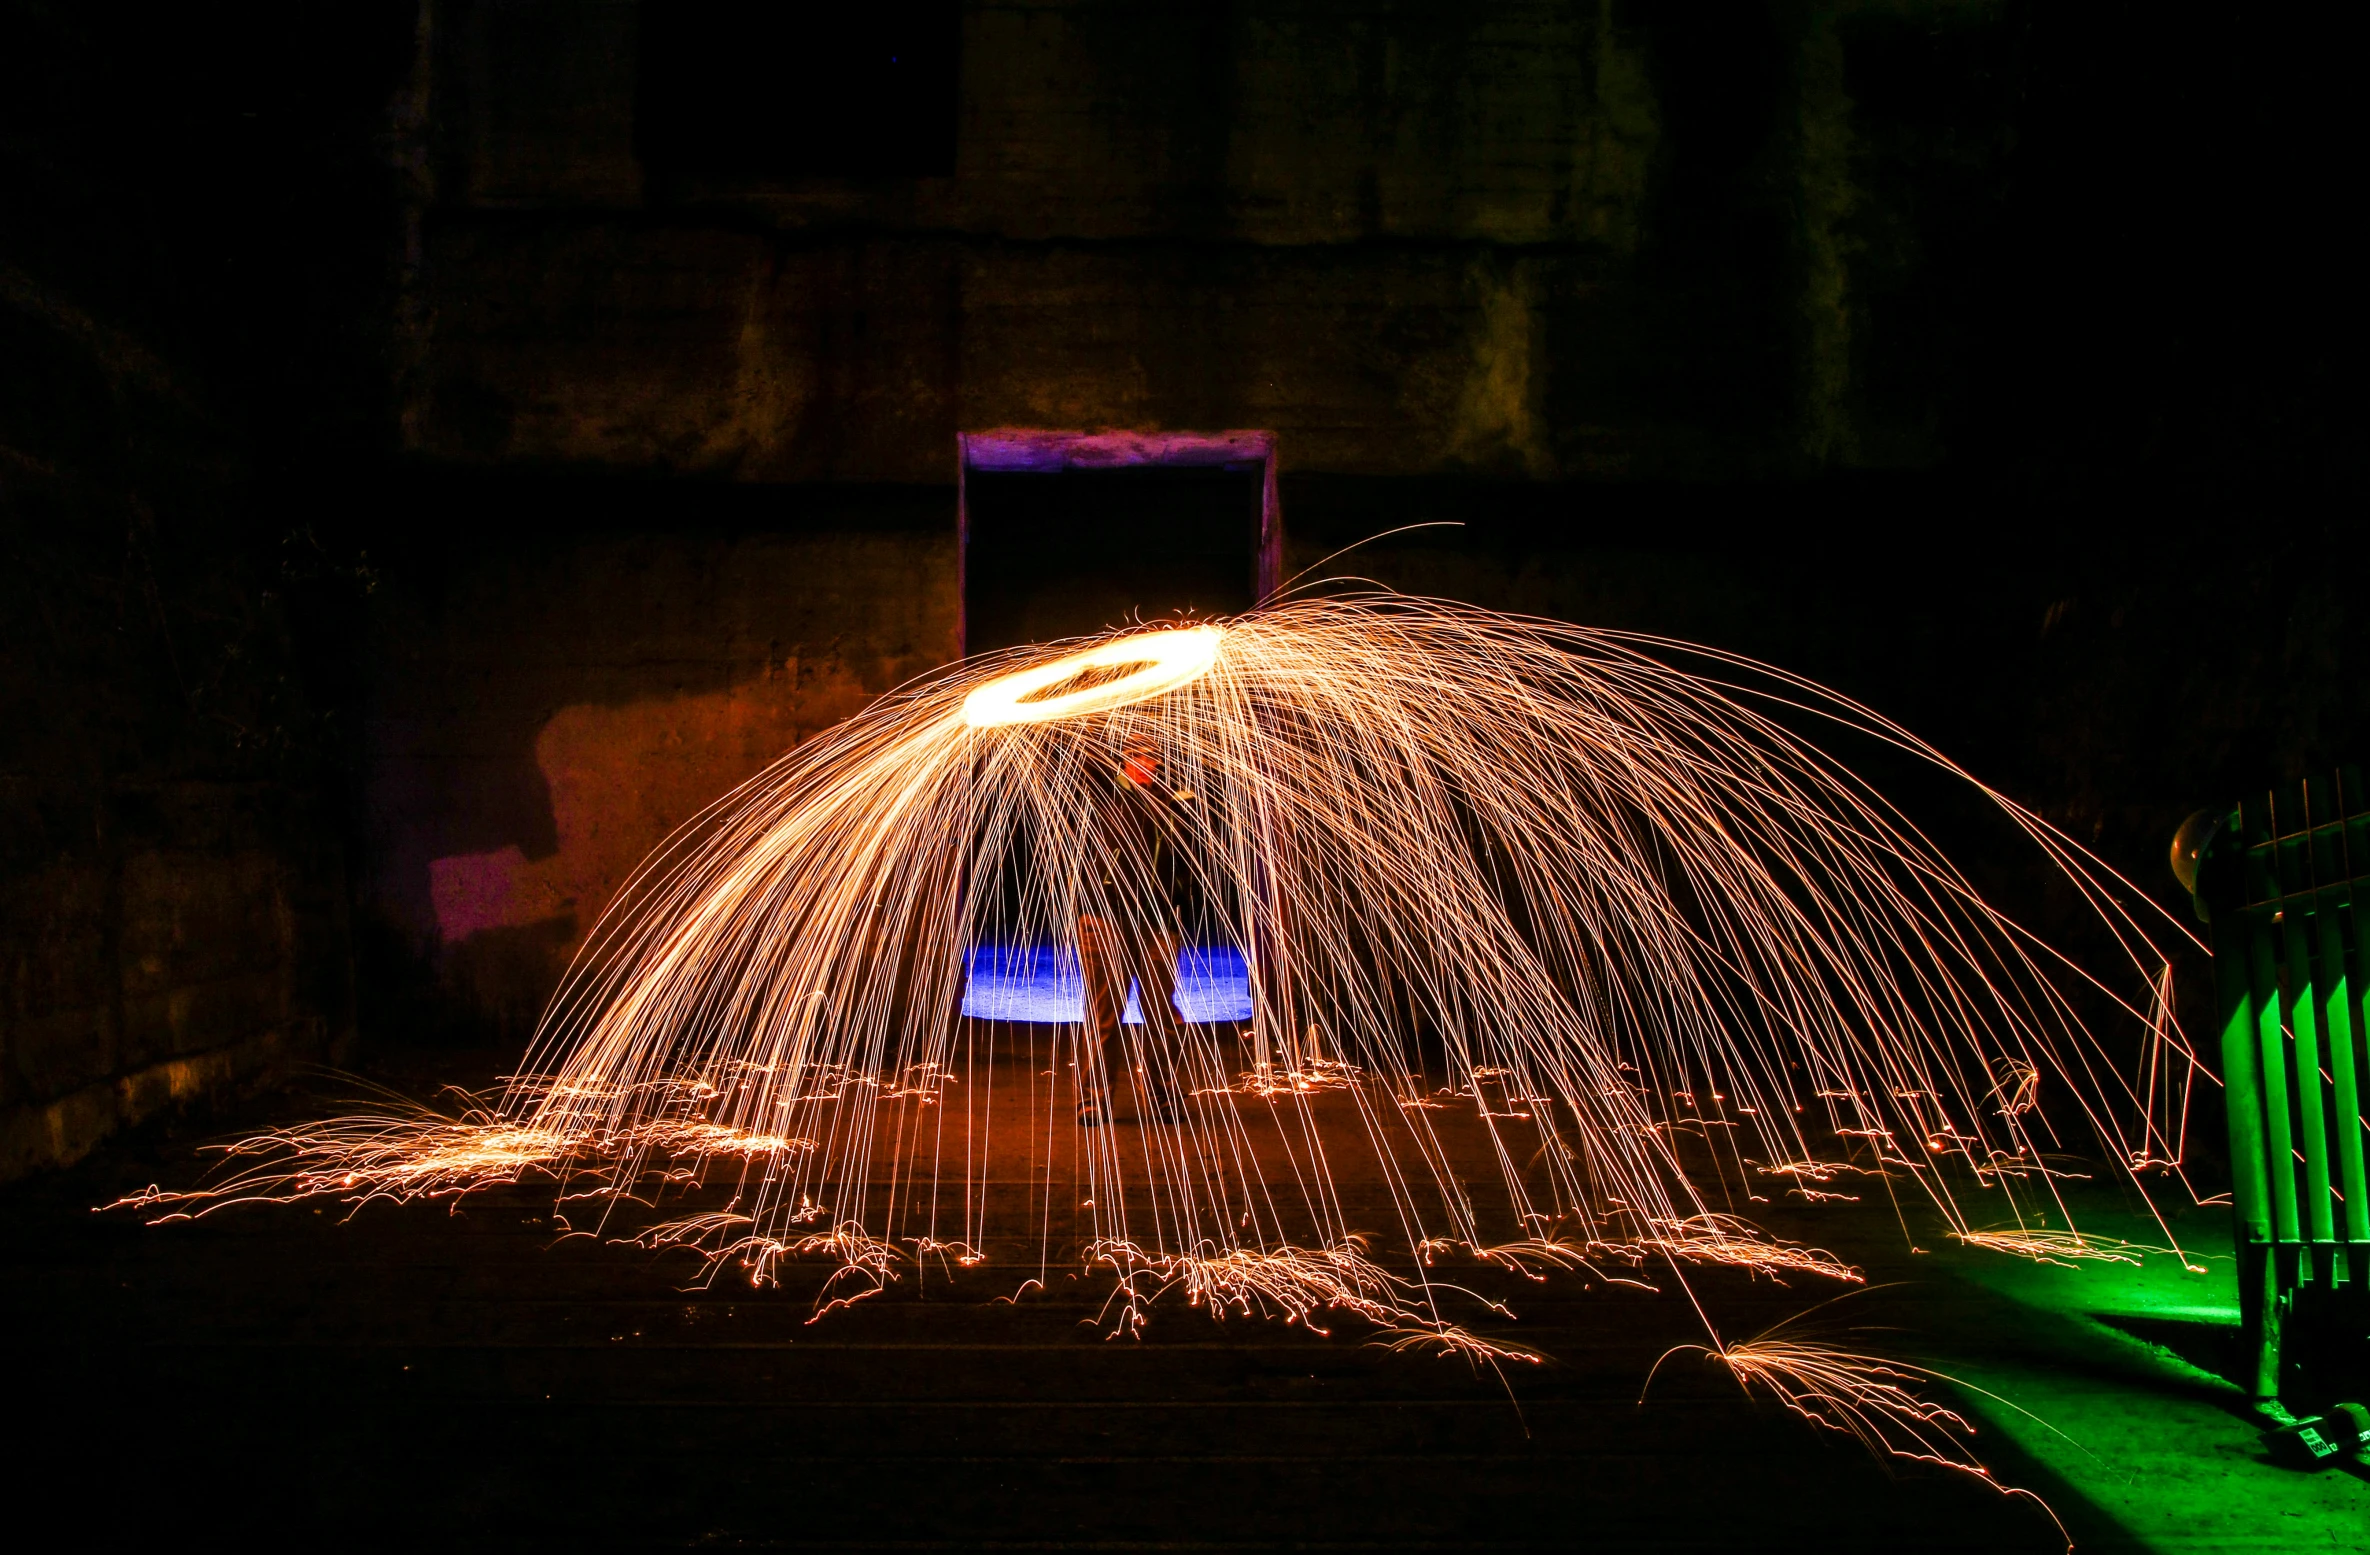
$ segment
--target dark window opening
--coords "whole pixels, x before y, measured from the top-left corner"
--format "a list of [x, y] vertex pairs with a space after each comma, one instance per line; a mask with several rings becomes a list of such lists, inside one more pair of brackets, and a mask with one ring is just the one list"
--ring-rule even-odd
[[961, 12], [950, 0], [879, 0], [851, 7], [797, 5], [775, 0], [669, 0], [642, 6], [636, 149], [652, 174], [745, 176], [758, 178], [947, 176], [955, 170]]
[[970, 472], [966, 478], [965, 624], [968, 652], [1083, 635], [1121, 624], [1185, 614], [1201, 617], [1242, 613], [1256, 601], [1264, 471], [1255, 463], [1199, 467], [1145, 467], [1052, 472]]

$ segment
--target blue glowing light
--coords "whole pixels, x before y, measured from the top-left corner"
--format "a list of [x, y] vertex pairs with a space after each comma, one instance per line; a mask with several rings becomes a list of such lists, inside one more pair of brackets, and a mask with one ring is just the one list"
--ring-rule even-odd
[[[972, 950], [961, 1013], [974, 1018], [1031, 1023], [1079, 1023], [1083, 1018], [1082, 983], [1073, 951], [1048, 945], [1017, 946], [983, 945]], [[1180, 953], [1177, 966], [1178, 1003], [1183, 1020], [1190, 1022], [1248, 1020], [1252, 1014], [1247, 966], [1240, 950], [1230, 946], [1188, 946]], [[1123, 1021], [1141, 1025], [1140, 990], [1131, 984]]]

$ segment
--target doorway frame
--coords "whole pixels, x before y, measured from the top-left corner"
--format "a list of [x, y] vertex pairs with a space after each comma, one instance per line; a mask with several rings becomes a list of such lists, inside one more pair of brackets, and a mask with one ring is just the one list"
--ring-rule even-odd
[[1254, 565], [1254, 605], [1265, 602], [1282, 584], [1283, 535], [1277, 486], [1276, 435], [1261, 429], [1195, 432], [1086, 431], [1021, 427], [1002, 427], [958, 434], [958, 654], [969, 656], [968, 575], [970, 527], [967, 487], [970, 472], [1054, 474], [1070, 470], [1104, 470], [1141, 467], [1202, 467], [1258, 461], [1261, 468], [1261, 507]]

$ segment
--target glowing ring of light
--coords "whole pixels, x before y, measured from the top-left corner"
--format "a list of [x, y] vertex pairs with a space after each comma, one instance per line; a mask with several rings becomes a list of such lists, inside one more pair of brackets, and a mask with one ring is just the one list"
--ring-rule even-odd
[[[973, 728], [1048, 722], [1109, 710], [1166, 693], [1199, 679], [1214, 663], [1222, 634], [1219, 627], [1207, 625], [1139, 634], [1106, 642], [1050, 663], [1004, 676], [970, 692], [963, 705], [963, 722]], [[1085, 671], [1123, 665], [1138, 666], [1131, 672], [1111, 681], [1038, 701], [1026, 699]]]

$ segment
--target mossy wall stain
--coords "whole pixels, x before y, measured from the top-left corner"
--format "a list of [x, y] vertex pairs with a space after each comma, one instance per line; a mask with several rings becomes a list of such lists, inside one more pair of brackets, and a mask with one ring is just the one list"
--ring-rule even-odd
[[1542, 422], [1543, 375], [1537, 363], [1542, 331], [1534, 304], [1537, 277], [1519, 260], [1500, 266], [1477, 260], [1468, 270], [1468, 285], [1476, 299], [1478, 316], [1470, 332], [1470, 366], [1457, 403], [1451, 456], [1458, 464], [1487, 473], [1512, 473], [1537, 478], [1554, 474], [1553, 457]]

